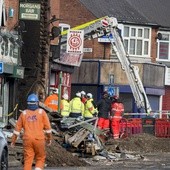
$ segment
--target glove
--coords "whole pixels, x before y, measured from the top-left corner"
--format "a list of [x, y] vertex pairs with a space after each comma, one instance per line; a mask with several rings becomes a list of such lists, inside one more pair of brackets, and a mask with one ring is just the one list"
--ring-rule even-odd
[[96, 116], [97, 118], [98, 114], [96, 111], [93, 115], [94, 115], [95, 118]]
[[15, 147], [15, 143], [17, 139], [17, 135], [15, 134], [12, 135], [11, 146], [10, 144], [11, 148], [14, 148]]
[[13, 148], [15, 147], [15, 143], [11, 142], [11, 146], [10, 144], [11, 148]]
[[47, 140], [46, 142], [48, 147], [49, 146], [52, 144], [52, 140]]

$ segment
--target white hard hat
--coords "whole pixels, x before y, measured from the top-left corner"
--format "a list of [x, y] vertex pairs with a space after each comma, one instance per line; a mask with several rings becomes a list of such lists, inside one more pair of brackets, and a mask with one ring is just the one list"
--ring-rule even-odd
[[66, 94], [63, 94], [62, 98], [63, 96], [63, 99], [68, 100], [69, 96], [68, 98], [68, 94], [64, 93]]
[[76, 95], [77, 97], [81, 97], [81, 93], [79, 92], [77, 92]]
[[87, 97], [92, 98], [94, 96], [90, 93], [87, 93]]
[[81, 95], [86, 95], [86, 92], [85, 91], [81, 91]]

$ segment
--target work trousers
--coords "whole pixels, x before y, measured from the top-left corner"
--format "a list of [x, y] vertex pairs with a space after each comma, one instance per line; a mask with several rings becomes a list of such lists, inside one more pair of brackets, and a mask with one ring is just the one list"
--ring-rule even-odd
[[110, 122], [108, 118], [104, 118], [100, 117], [98, 120], [98, 125], [97, 123], [98, 128], [103, 129], [109, 129], [109, 126]]
[[121, 118], [114, 118], [114, 116], [111, 120], [111, 127], [112, 129], [111, 130], [113, 134], [113, 138], [115, 139], [119, 139], [120, 133], [120, 122]]
[[26, 139], [23, 141], [24, 157], [24, 170], [32, 170], [32, 164], [35, 157], [35, 168], [41, 169], [43, 170], [45, 162], [46, 155], [45, 152], [45, 140], [31, 139]]

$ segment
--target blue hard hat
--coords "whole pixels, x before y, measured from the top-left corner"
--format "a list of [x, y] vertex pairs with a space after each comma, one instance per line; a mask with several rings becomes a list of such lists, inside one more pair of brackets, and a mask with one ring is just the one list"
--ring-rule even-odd
[[30, 94], [27, 99], [27, 102], [38, 102], [39, 100], [37, 95], [33, 93], [34, 94]]

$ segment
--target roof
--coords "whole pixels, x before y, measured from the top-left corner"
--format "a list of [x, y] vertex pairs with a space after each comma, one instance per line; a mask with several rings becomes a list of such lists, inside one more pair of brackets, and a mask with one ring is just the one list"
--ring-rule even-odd
[[119, 22], [128, 23], [140, 24], [149, 25], [160, 25], [163, 27], [170, 27], [170, 0], [79, 0], [86, 8], [98, 18], [105, 16], [112, 16], [116, 18]]

